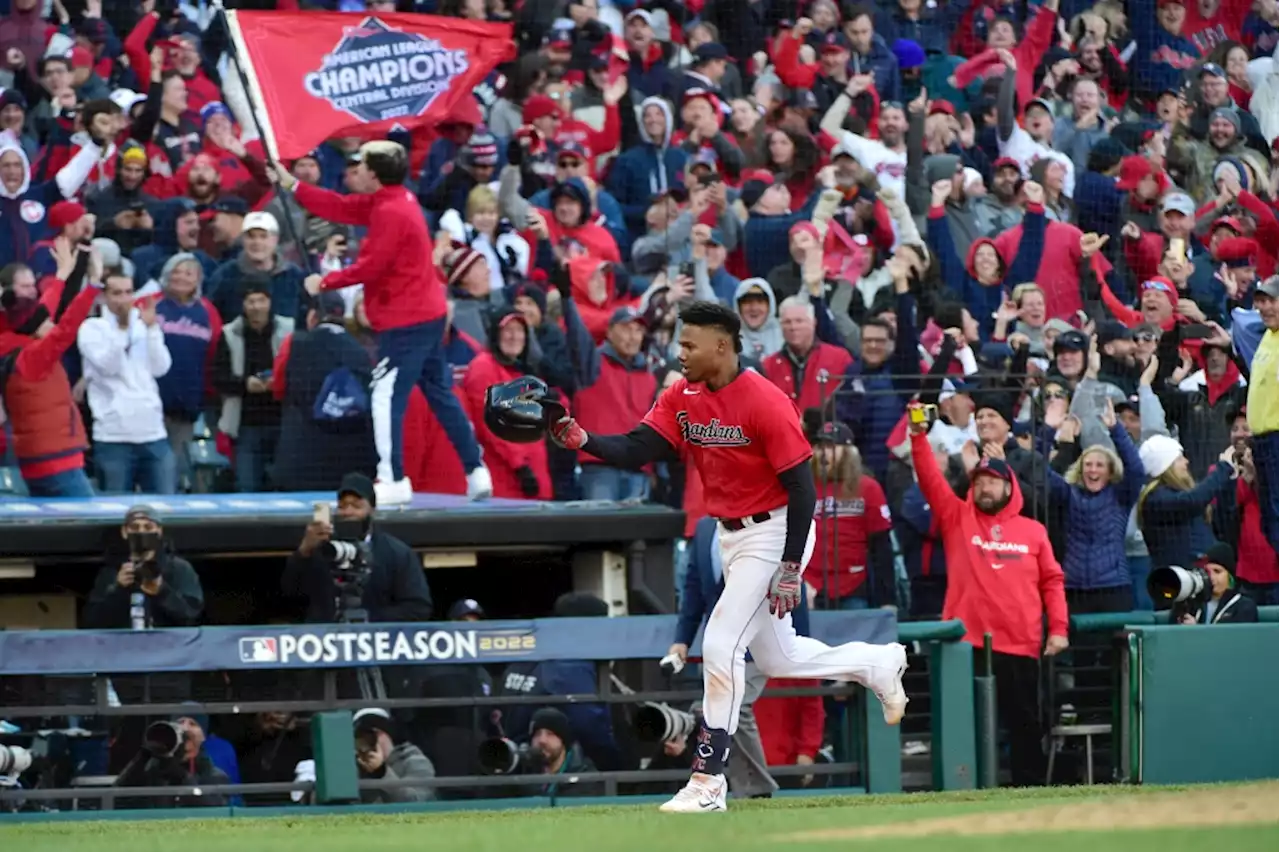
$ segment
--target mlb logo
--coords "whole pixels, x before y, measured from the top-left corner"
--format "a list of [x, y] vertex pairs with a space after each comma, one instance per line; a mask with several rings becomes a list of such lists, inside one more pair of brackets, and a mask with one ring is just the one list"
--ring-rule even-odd
[[239, 639], [239, 655], [242, 663], [263, 663], [278, 662], [279, 657], [277, 639], [270, 637], [255, 637]]

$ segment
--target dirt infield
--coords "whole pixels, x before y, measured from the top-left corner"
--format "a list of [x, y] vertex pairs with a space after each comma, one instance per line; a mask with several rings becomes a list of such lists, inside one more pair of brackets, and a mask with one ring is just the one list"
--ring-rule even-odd
[[1101, 787], [1097, 801], [1044, 805], [1018, 810], [1004, 810], [958, 816], [844, 829], [829, 829], [799, 834], [798, 840], [842, 840], [925, 837], [944, 834], [965, 836], [1017, 834], [1050, 831], [1090, 831], [1276, 823], [1280, 812], [1280, 783], [1272, 781], [1241, 787], [1143, 795], [1118, 795], [1108, 799]]

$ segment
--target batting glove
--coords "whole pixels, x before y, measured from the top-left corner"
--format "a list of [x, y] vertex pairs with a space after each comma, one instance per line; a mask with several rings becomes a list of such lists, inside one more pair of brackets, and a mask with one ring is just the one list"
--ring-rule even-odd
[[587, 441], [588, 436], [586, 431], [571, 417], [566, 416], [559, 419], [551, 426], [550, 433], [553, 441], [559, 446], [566, 449], [575, 450], [581, 449]]
[[799, 606], [802, 591], [801, 574], [801, 567], [799, 563], [785, 561], [780, 563], [772, 578], [768, 593], [770, 612], [781, 619]]

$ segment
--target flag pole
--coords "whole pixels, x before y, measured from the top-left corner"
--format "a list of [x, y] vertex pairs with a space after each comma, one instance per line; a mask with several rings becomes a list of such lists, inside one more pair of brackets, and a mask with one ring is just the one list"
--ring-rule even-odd
[[[257, 132], [268, 160], [266, 166], [270, 169], [279, 162], [278, 149], [269, 113], [257, 105], [265, 103], [253, 64], [242, 61], [240, 57], [247, 57], [248, 53], [236, 15], [235, 10], [225, 9], [221, 0], [214, 0], [213, 5], [220, 13], [222, 24], [227, 30], [230, 62], [239, 78]], [[284, 228], [290, 241], [296, 246], [300, 260], [305, 272], [309, 274], [316, 273], [306, 246], [296, 231], [292, 215], [292, 195], [277, 184], [275, 190], [284, 212]]]

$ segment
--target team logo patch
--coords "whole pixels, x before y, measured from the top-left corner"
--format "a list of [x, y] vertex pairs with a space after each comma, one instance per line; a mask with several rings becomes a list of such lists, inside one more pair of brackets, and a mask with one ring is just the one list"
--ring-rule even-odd
[[46, 207], [42, 203], [32, 200], [25, 200], [20, 203], [19, 214], [23, 221], [29, 224], [36, 224], [40, 222], [45, 218], [46, 212]]
[[343, 37], [323, 59], [321, 68], [304, 76], [304, 86], [309, 93], [362, 122], [372, 123], [396, 118], [421, 116], [438, 96], [449, 89], [453, 79], [467, 70], [469, 65], [466, 50], [446, 48], [437, 41], [421, 34], [405, 32], [388, 26], [375, 17], [367, 17], [359, 26], [346, 28]]
[[680, 426], [683, 440], [692, 445], [706, 447], [722, 447], [745, 446], [751, 443], [740, 425], [724, 425], [717, 417], [704, 424], [690, 421], [687, 412], [679, 412], [676, 417]]

